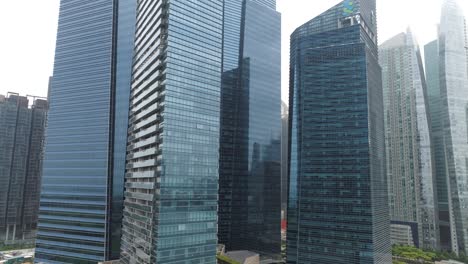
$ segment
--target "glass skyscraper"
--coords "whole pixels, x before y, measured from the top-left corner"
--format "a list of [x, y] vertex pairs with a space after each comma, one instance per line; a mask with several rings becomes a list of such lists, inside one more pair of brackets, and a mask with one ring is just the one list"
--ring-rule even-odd
[[[439, 229], [435, 180], [435, 169], [430, 130], [430, 123], [426, 82], [419, 47], [409, 29], [408, 32], [399, 34], [383, 43], [380, 47], [379, 56], [382, 69], [385, 119], [387, 172], [390, 216], [393, 225], [404, 225], [412, 229], [413, 245], [424, 248], [433, 249], [439, 249]], [[399, 234], [391, 233], [392, 243], [399, 241]]]
[[47, 101], [39, 98], [33, 98], [32, 107], [28, 106], [29, 102], [28, 98], [11, 93], [5, 97], [0, 94], [0, 244], [33, 244], [36, 233], [37, 223], [37, 216], [39, 205], [39, 195], [42, 170], [42, 165], [44, 134], [47, 111]]
[[281, 146], [281, 201], [282, 219], [286, 220], [287, 216], [287, 211], [288, 189], [288, 157], [289, 153], [288, 149], [289, 145], [288, 137], [289, 127], [288, 123], [289, 116], [288, 112], [289, 108], [283, 101], [282, 106], [281, 121], [282, 125]]
[[61, 0], [54, 71], [49, 95], [50, 108], [46, 138], [36, 251], [36, 262], [49, 263], [91, 263], [118, 258], [120, 251], [120, 232], [121, 227], [124, 173], [131, 71], [136, 2], [132, 0]]
[[137, 7], [137, 20], [135, 36], [135, 51], [132, 74], [127, 155], [121, 262], [126, 263], [156, 263], [167, 264], [171, 263], [216, 264], [219, 148], [223, 23], [223, 0], [140, 0]]
[[[443, 144], [442, 153], [436, 154], [437, 165], [446, 170], [444, 171], [438, 170], [438, 188], [445, 188], [439, 191], [440, 198], [441, 240], [444, 248], [450, 247], [453, 252], [468, 254], [468, 151], [468, 59], [467, 49], [468, 45], [465, 19], [462, 10], [455, 0], [445, 0], [442, 9], [438, 41], [429, 44], [426, 49], [428, 61], [439, 65], [428, 67], [428, 79], [430, 80], [429, 93], [433, 98], [430, 103], [431, 107], [431, 113], [435, 111], [434, 133], [437, 145]], [[439, 91], [437, 91], [437, 79], [439, 83]], [[438, 95], [440, 100], [435, 99]]]
[[219, 243], [225, 244], [227, 250], [249, 250], [275, 258], [280, 256], [281, 204], [281, 81], [281, 16], [276, 10], [276, 0], [230, 0], [224, 2], [224, 34], [221, 103], [220, 173], [219, 186], [219, 220], [218, 233]]
[[449, 214], [448, 197], [447, 178], [445, 152], [442, 116], [442, 103], [440, 87], [439, 66], [439, 57], [438, 40], [434, 40], [426, 45], [424, 49], [425, 57], [425, 67], [427, 84], [428, 106], [431, 119], [431, 133], [435, 159], [437, 196], [437, 202], [439, 223], [440, 239], [440, 247], [444, 250], [451, 250], [450, 218]]
[[331, 264], [391, 264], [389, 221], [385, 167], [385, 152], [383, 98], [381, 71], [378, 61], [376, 9], [376, 0], [345, 0], [298, 28], [291, 37], [290, 82], [290, 153], [287, 246], [287, 263], [294, 264], [310, 263]]

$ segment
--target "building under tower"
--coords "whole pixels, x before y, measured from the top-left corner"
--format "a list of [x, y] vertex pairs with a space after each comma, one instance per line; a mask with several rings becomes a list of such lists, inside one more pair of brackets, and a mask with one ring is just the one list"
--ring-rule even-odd
[[[39, 205], [39, 196], [42, 171], [42, 166], [44, 135], [48, 105], [47, 100], [36, 97], [24, 97], [10, 92], [6, 97], [0, 94], [0, 244], [33, 244], [37, 229], [37, 217]], [[29, 99], [33, 99], [30, 106]]]

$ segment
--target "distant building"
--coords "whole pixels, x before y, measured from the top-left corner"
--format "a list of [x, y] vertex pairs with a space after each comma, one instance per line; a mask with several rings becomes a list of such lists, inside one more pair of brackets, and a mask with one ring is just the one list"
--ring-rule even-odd
[[290, 156], [287, 243], [287, 264], [390, 264], [391, 262], [389, 218], [385, 169], [384, 122], [381, 70], [378, 61], [376, 0], [344, 0], [294, 31], [291, 37], [290, 65], [291, 83], [289, 98]]
[[288, 180], [288, 143], [289, 145], [288, 138], [289, 132], [288, 117], [289, 117], [288, 110], [288, 105], [282, 101], [281, 110], [281, 121], [282, 125], [281, 144], [281, 200], [282, 220], [285, 221], [287, 217], [287, 210]]
[[437, 181], [441, 244], [443, 249], [459, 253], [468, 254], [468, 128], [468, 60], [466, 22], [463, 11], [456, 0], [445, 0], [442, 9], [438, 40], [426, 45], [425, 53], [428, 80], [429, 108], [433, 117], [432, 126], [436, 150], [435, 157], [437, 170], [436, 177]]
[[391, 243], [394, 245], [404, 245], [415, 246], [414, 239], [411, 226], [407, 225], [391, 224]]
[[40, 187], [42, 172], [42, 165], [44, 134], [48, 105], [47, 100], [32, 98], [32, 106], [27, 106], [30, 102], [27, 97], [20, 96], [10, 93], [7, 97], [0, 95], [0, 243], [8, 244], [33, 242], [36, 234]]
[[[437, 201], [435, 183], [435, 170], [432, 144], [430, 130], [430, 122], [426, 84], [420, 51], [412, 33], [408, 29], [408, 32], [399, 34], [380, 45], [379, 57], [382, 70], [383, 86], [386, 153], [386, 170], [387, 174], [390, 216], [391, 220], [402, 222], [396, 225], [401, 226], [404, 222], [409, 229], [413, 228], [417, 238], [412, 242], [415, 246], [430, 249], [439, 249], [439, 241]], [[392, 226], [392, 231], [401, 229]], [[392, 238], [397, 235], [392, 234]], [[403, 239], [399, 242], [407, 240]]]

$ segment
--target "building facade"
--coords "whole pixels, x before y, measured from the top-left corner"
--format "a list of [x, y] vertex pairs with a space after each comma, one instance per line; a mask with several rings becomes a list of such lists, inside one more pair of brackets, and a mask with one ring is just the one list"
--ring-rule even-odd
[[[387, 173], [390, 217], [393, 225], [415, 227], [414, 232], [416, 236], [412, 241], [416, 247], [431, 249], [439, 249], [439, 229], [434, 158], [430, 130], [430, 123], [426, 82], [419, 48], [410, 30], [406, 33], [402, 33], [386, 41], [380, 46], [379, 55], [383, 81], [386, 154], [386, 169]], [[400, 229], [392, 228], [392, 231]]]
[[340, 3], [298, 28], [291, 37], [289, 125], [290, 129], [290, 153], [287, 246], [287, 263], [294, 264], [311, 263], [332, 264], [377, 264], [391, 263], [389, 217], [385, 168], [385, 138], [381, 71], [378, 61], [376, 6], [375, 0], [346, 1]]
[[289, 140], [288, 132], [289, 128], [288, 123], [289, 125], [288, 119], [289, 115], [288, 113], [289, 107], [282, 101], [282, 109], [281, 122], [282, 126], [281, 145], [281, 200], [282, 220], [287, 220], [287, 211], [288, 189], [288, 156], [289, 150], [288, 152], [289, 143], [288, 138]]
[[276, 10], [276, 0], [233, 0], [224, 2], [224, 34], [221, 106], [220, 170], [219, 189], [219, 214], [218, 237], [220, 243], [225, 244], [227, 250], [247, 250], [276, 258], [280, 258], [281, 202], [281, 80], [281, 16]]
[[[440, 168], [437, 175], [439, 194], [439, 216], [441, 220], [441, 236], [443, 247], [458, 253], [468, 254], [468, 204], [468, 187], [466, 183], [468, 179], [468, 114], [467, 110], [468, 100], [468, 63], [466, 23], [462, 10], [456, 0], [446, 0], [443, 5], [438, 40], [429, 44], [426, 48], [428, 63], [433, 64], [438, 62], [437, 66], [428, 65], [428, 74], [430, 97], [431, 113], [435, 111], [433, 125], [436, 144], [444, 146], [439, 150], [444, 152], [436, 155], [436, 166]], [[438, 95], [441, 100], [436, 100]], [[439, 86], [437, 91], [437, 79]]]
[[118, 258], [120, 253], [120, 238], [122, 218], [124, 173], [131, 71], [136, 3], [132, 0], [97, 0], [93, 1], [71, 0], [61, 0], [60, 5], [54, 72], [49, 93], [50, 107], [47, 130], [39, 215], [38, 233], [36, 243], [36, 262], [51, 263], [93, 263]]
[[37, 216], [39, 205], [39, 195], [42, 170], [42, 165], [44, 134], [48, 105], [46, 100], [33, 98], [32, 107], [28, 106], [29, 102], [28, 98], [9, 93], [7, 97], [0, 95], [0, 244], [16, 244], [33, 243], [36, 234], [37, 224]]
[[135, 52], [132, 75], [125, 183], [123, 230], [121, 253], [121, 263], [189, 263], [216, 264], [218, 182], [222, 54], [223, 32], [223, 0], [176, 1], [158, 0], [140, 0], [137, 6], [137, 20], [135, 36]]
[[449, 213], [448, 198], [447, 177], [444, 140], [442, 117], [442, 102], [440, 86], [439, 67], [439, 55], [438, 40], [435, 40], [424, 46], [425, 60], [425, 68], [427, 84], [428, 106], [431, 119], [431, 133], [435, 159], [436, 176], [437, 202], [439, 223], [440, 241], [440, 246], [442, 250], [451, 250], [450, 219]]

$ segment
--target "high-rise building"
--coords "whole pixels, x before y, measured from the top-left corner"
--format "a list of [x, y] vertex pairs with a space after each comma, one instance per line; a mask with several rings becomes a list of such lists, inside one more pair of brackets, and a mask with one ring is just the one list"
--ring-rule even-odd
[[468, 254], [468, 199], [468, 147], [468, 74], [466, 22], [462, 10], [456, 0], [445, 0], [443, 5], [438, 40], [430, 43], [426, 47], [426, 60], [428, 80], [428, 88], [430, 111], [433, 117], [432, 126], [436, 152], [437, 182], [441, 240], [442, 247], [458, 253]]
[[450, 219], [449, 214], [448, 197], [447, 178], [445, 152], [442, 118], [442, 104], [440, 87], [439, 66], [439, 57], [438, 40], [435, 40], [424, 46], [425, 60], [425, 68], [427, 85], [428, 107], [430, 115], [431, 133], [432, 143], [434, 152], [436, 173], [435, 174], [437, 194], [437, 202], [440, 239], [440, 248], [444, 250], [451, 250]]
[[291, 36], [290, 83], [290, 153], [287, 246], [287, 263], [296, 264], [309, 263], [332, 264], [391, 264], [389, 217], [385, 168], [385, 150], [383, 101], [381, 71], [378, 61], [376, 0], [345, 0], [298, 28]]
[[150, 264], [189, 263], [216, 264], [218, 181], [220, 123], [221, 78], [223, 31], [223, 0], [176, 1], [160, 0], [140, 0], [137, 6], [137, 20], [135, 38], [135, 51], [131, 89], [126, 174], [121, 262], [126, 263]]
[[36, 253], [36, 262], [51, 263], [94, 263], [119, 257], [121, 232], [128, 115], [136, 4], [135, 0], [95, 0], [91, 1], [75, 0], [62, 0], [60, 4], [54, 71], [49, 95], [50, 103], [46, 141], [40, 205]]
[[[420, 51], [412, 33], [408, 29], [408, 32], [399, 34], [383, 43], [380, 47], [379, 54], [380, 64], [382, 68], [386, 151], [386, 166], [388, 186], [390, 217], [392, 225], [403, 226], [413, 229], [411, 234], [415, 236], [410, 240], [414, 246], [431, 249], [439, 249], [439, 240], [437, 198], [435, 183], [435, 169], [430, 130], [430, 122], [428, 106], [427, 89]], [[402, 243], [398, 238], [391, 243]], [[400, 229], [391, 227], [391, 231]], [[399, 237], [393, 233], [391, 237]]]
[[36, 233], [37, 223], [37, 216], [39, 205], [39, 195], [42, 170], [42, 164], [44, 133], [47, 111], [47, 101], [39, 98], [33, 98], [32, 106], [28, 106], [29, 102], [28, 98], [9, 93], [7, 97], [0, 95], [0, 244], [32, 243]]
[[282, 127], [281, 144], [281, 200], [282, 220], [286, 220], [287, 216], [287, 212], [288, 180], [288, 153], [289, 153], [288, 149], [289, 145], [288, 138], [289, 125], [288, 118], [288, 113], [289, 107], [282, 101], [281, 120]]
[[219, 201], [219, 220], [218, 233], [219, 243], [225, 244], [227, 250], [245, 250], [252, 251], [279, 259], [281, 244], [281, 106], [281, 54], [281, 16], [276, 10], [276, 0], [231, 0], [224, 3], [224, 31], [221, 116]]

